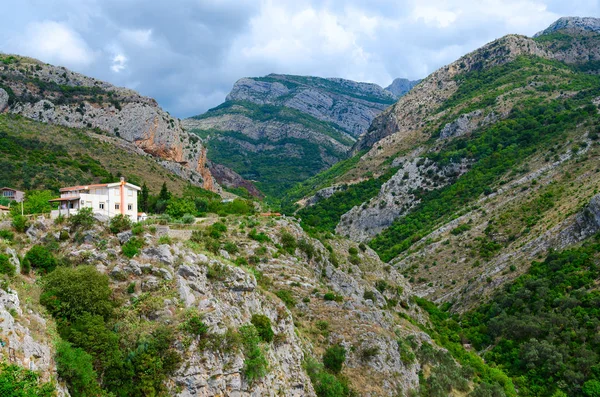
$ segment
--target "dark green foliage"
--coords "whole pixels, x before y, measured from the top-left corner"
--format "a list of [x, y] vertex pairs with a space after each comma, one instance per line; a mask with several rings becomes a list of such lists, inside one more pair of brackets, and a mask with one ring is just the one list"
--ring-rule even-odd
[[207, 272], [207, 279], [215, 281], [225, 281], [231, 273], [227, 266], [222, 264], [215, 264], [208, 267]]
[[111, 300], [111, 291], [108, 284], [108, 276], [101, 274], [93, 266], [82, 266], [75, 268], [60, 267], [44, 277], [42, 286], [43, 292], [39, 300], [55, 318], [74, 320], [86, 312], [93, 315], [97, 315], [105, 318], [109, 317], [113, 309], [113, 304]]
[[375, 292], [371, 291], [365, 291], [363, 294], [363, 299], [368, 300], [372, 300], [370, 301], [376, 302]]
[[267, 235], [263, 232], [259, 232], [254, 228], [249, 232], [248, 236], [253, 239], [257, 241], [262, 243], [271, 241], [271, 240], [268, 235]]
[[201, 316], [196, 313], [192, 313], [187, 317], [185, 321], [181, 326], [182, 330], [196, 337], [201, 337], [205, 336], [208, 332], [208, 327], [202, 320]]
[[149, 201], [150, 195], [149, 190], [145, 182], [144, 182], [141, 188], [141, 190], [138, 196], [138, 205], [139, 209], [143, 212], [148, 212], [149, 210]]
[[216, 222], [209, 226], [209, 227], [207, 231], [209, 236], [213, 238], [217, 239], [221, 238], [223, 234], [227, 232], [227, 228], [225, 224], [221, 222]]
[[3, 239], [9, 241], [13, 241], [14, 239], [14, 233], [8, 230], [3, 229], [1, 230], [0, 231], [0, 239]]
[[471, 225], [469, 224], [464, 223], [451, 230], [451, 232], [450, 233], [454, 235], [459, 235], [471, 229]]
[[[384, 261], [388, 261], [411, 246], [415, 242], [427, 234], [439, 223], [452, 218], [457, 208], [461, 208], [484, 193], [505, 174], [543, 146], [551, 144], [564, 137], [566, 131], [571, 130], [586, 119], [597, 117], [597, 108], [591, 105], [591, 98], [597, 95], [597, 78], [581, 73], [570, 74], [570, 88], [578, 87], [581, 91], [570, 100], [545, 102], [538, 98], [524, 100], [517, 104], [508, 117], [480, 131], [472, 136], [453, 140], [441, 151], [430, 155], [431, 159], [441, 166], [467, 159], [475, 162], [470, 170], [454, 183], [441, 189], [429, 191], [419, 190], [414, 192], [421, 201], [412, 212], [396, 221], [369, 243]], [[500, 74], [517, 70], [523, 65], [517, 62], [495, 68], [490, 73]], [[476, 75], [473, 79], [486, 79], [490, 77]], [[494, 84], [498, 84], [499, 79], [492, 79]], [[530, 62], [527, 58], [519, 62]], [[567, 68], [558, 64], [557, 68]]]
[[128, 216], [122, 214], [118, 214], [110, 219], [109, 226], [110, 231], [115, 234], [128, 230], [132, 229], [132, 222]]
[[75, 348], [68, 342], [62, 341], [57, 344], [56, 361], [58, 374], [60, 378], [66, 381], [70, 394], [74, 396], [89, 397], [95, 397], [102, 393], [97, 381], [97, 375], [93, 368], [92, 361], [92, 357], [80, 348]]
[[332, 292], [328, 292], [324, 294], [323, 298], [327, 301], [332, 301], [341, 302], [343, 301], [343, 297], [340, 295], [336, 294]]
[[380, 177], [371, 179], [350, 185], [345, 185], [342, 190], [338, 191], [330, 197], [319, 201], [315, 204], [304, 208], [298, 212], [298, 216], [302, 219], [301, 223], [304, 229], [311, 233], [322, 232], [334, 232], [336, 225], [339, 223], [341, 216], [355, 206], [359, 205], [375, 196], [379, 191], [383, 183], [393, 176], [397, 168], [393, 168]]
[[297, 244], [299, 249], [306, 255], [309, 260], [313, 258], [315, 255], [316, 251], [314, 247], [310, 241], [304, 238], [303, 238], [299, 240]]
[[346, 350], [343, 346], [339, 345], [335, 345], [328, 348], [325, 352], [323, 356], [323, 364], [325, 368], [335, 374], [337, 374], [341, 372], [344, 363], [346, 359]]
[[163, 184], [159, 193], [158, 199], [165, 202], [168, 202], [171, 197], [171, 193], [169, 192], [165, 182], [163, 182]]
[[9, 365], [5, 363], [0, 363], [0, 396], [5, 397], [55, 397], [55, 387], [49, 382], [45, 383], [40, 381], [37, 373], [18, 366], [13, 364]]
[[44, 246], [40, 245], [34, 245], [25, 255], [22, 262], [27, 264], [26, 266], [31, 268], [38, 269], [42, 272], [48, 273], [53, 271], [57, 265], [57, 260], [49, 249]]
[[294, 253], [297, 246], [297, 243], [296, 239], [292, 234], [285, 230], [281, 231], [280, 240], [282, 246], [284, 250], [290, 254]]
[[222, 248], [230, 254], [235, 254], [239, 252], [239, 246], [232, 242], [226, 242]]
[[136, 237], [132, 237], [134, 238], [130, 238], [122, 247], [121, 246], [123, 255], [124, 255], [129, 258], [132, 258], [139, 253], [139, 251], [144, 245], [144, 240], [140, 238]]
[[168, 202], [165, 212], [172, 217], [177, 219], [181, 218], [186, 214], [192, 214], [196, 213], [196, 207], [195, 202], [184, 198], [171, 198]]
[[291, 292], [292, 291], [286, 290], [280, 290], [276, 292], [276, 294], [284, 303], [288, 308], [292, 308], [296, 305], [296, 301]]
[[243, 373], [246, 379], [250, 384], [266, 375], [268, 371], [268, 362], [259, 344], [261, 339], [254, 325], [245, 325], [240, 328], [239, 332], [241, 336], [242, 345], [245, 358], [244, 362]]
[[254, 314], [251, 319], [251, 322], [257, 330], [258, 334], [263, 341], [268, 343], [272, 342], [274, 337], [274, 333], [271, 327], [271, 323], [270, 319], [266, 316], [261, 314]]
[[310, 378], [314, 389], [318, 397], [342, 397], [356, 395], [349, 390], [347, 379], [339, 375], [337, 376], [328, 372], [324, 369], [322, 364], [311, 358], [306, 360], [305, 364], [306, 371]]
[[89, 229], [95, 222], [94, 216], [92, 208], [87, 207], [80, 209], [76, 214], [69, 216], [69, 224], [75, 228]]
[[29, 224], [27, 219], [25, 216], [19, 215], [13, 215], [12, 220], [12, 225], [17, 232], [22, 233], [27, 229]]
[[0, 274], [4, 274], [10, 276], [16, 275], [15, 274], [16, 269], [15, 267], [10, 261], [9, 257], [7, 255], [1, 254], [0, 255]]
[[596, 330], [600, 323], [600, 294], [596, 288], [596, 280], [600, 277], [599, 262], [600, 244], [596, 241], [576, 249], [550, 253], [544, 262], [534, 262], [528, 272], [496, 294], [490, 302], [463, 316], [462, 325], [465, 335], [478, 350], [489, 349], [485, 356], [487, 361], [501, 365], [517, 382], [522, 395], [551, 396], [558, 388], [569, 395], [578, 396], [586, 395], [584, 385], [589, 382], [588, 387], [600, 381], [600, 374], [597, 370], [597, 364], [600, 359], [600, 343], [596, 337]]

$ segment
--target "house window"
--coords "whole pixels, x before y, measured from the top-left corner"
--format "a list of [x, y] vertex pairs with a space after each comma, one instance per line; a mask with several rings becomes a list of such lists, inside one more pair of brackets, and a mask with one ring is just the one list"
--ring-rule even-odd
[[120, 208], [120, 204], [115, 204], [115, 210], [119, 210]]
[[104, 208], [104, 203], [99, 203], [99, 209], [103, 210]]
[[128, 204], [127, 207], [128, 211], [131, 211], [132, 209], [132, 204]]
[[133, 197], [133, 191], [132, 189], [128, 189], [128, 195], [129, 197]]

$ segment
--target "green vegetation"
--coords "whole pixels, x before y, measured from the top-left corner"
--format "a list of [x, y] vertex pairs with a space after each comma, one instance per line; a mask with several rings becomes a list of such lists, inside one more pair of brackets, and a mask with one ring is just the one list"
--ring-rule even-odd
[[0, 396], [7, 397], [51, 397], [55, 396], [55, 387], [49, 382], [41, 382], [37, 373], [18, 366], [13, 364], [0, 363]]
[[0, 255], [0, 274], [4, 274], [10, 276], [14, 276], [16, 271], [16, 267], [11, 263], [10, 259], [7, 255], [1, 254]]
[[[76, 268], [60, 267], [42, 278], [42, 293], [40, 301], [57, 321], [58, 330], [63, 342], [58, 342], [57, 359], [59, 373], [66, 381], [72, 395], [95, 396], [111, 393], [118, 397], [134, 396], [139, 397], [150, 395], [165, 395], [166, 389], [164, 383], [167, 377], [178, 368], [181, 358], [173, 346], [175, 339], [174, 331], [171, 327], [160, 324], [146, 325], [140, 328], [143, 323], [136, 322], [136, 329], [133, 337], [124, 331], [129, 325], [116, 315], [115, 308], [119, 305], [113, 299], [107, 276], [99, 273], [92, 266], [80, 266]], [[197, 332], [197, 322], [187, 324], [192, 328]], [[135, 305], [131, 308], [122, 308], [119, 310], [137, 310]]]
[[267, 316], [259, 314], [254, 314], [251, 319], [251, 323], [256, 329], [262, 341], [269, 343], [273, 341], [274, 333], [271, 327], [271, 321]]
[[244, 362], [243, 373], [247, 381], [251, 384], [266, 375], [268, 371], [268, 362], [260, 346], [261, 337], [254, 325], [243, 325], [239, 330], [242, 340], [243, 351], [245, 358]]
[[327, 349], [323, 356], [323, 363], [325, 368], [335, 374], [337, 374], [341, 372], [344, 363], [346, 359], [346, 350], [343, 346], [339, 345], [334, 345]]
[[110, 219], [109, 226], [110, 231], [114, 234], [117, 234], [124, 231], [132, 229], [132, 223], [129, 217], [125, 215], [119, 214]]
[[[546, 102], [540, 97], [521, 100], [506, 119], [502, 120], [470, 137], [455, 139], [448, 143], [444, 149], [429, 156], [440, 166], [465, 160], [475, 162], [470, 170], [452, 184], [444, 188], [432, 191], [418, 190], [414, 192], [421, 201], [411, 213], [399, 219], [370, 242], [370, 246], [376, 250], [384, 261], [388, 261], [407, 249], [441, 222], [451, 220], [457, 208], [462, 208], [481, 195], [492, 193], [494, 185], [500, 178], [520, 164], [529, 156], [542, 148], [553, 144], [584, 121], [598, 118], [596, 106], [591, 104], [591, 99], [599, 94], [598, 86], [599, 78], [581, 73], [574, 73], [560, 64], [528, 58], [519, 58], [516, 62], [465, 76], [459, 90], [449, 102], [455, 104], [475, 96], [478, 92], [496, 87], [505, 75], [521, 79], [510, 84], [518, 84], [536, 72], [548, 70], [553, 75], [565, 74], [569, 78], [568, 83], [558, 85], [556, 89], [579, 90], [578, 94], [567, 100]], [[472, 87], [468, 91], [461, 89], [465, 84]], [[483, 106], [479, 101], [475, 106]]]
[[24, 264], [23, 269], [27, 269], [32, 268], [37, 269], [42, 272], [48, 273], [53, 271], [56, 267], [58, 263], [57, 259], [55, 257], [49, 249], [44, 246], [40, 245], [34, 245], [25, 255], [23, 259]]
[[389, 170], [382, 176], [364, 181], [355, 184], [342, 186], [342, 189], [326, 199], [320, 201], [313, 205], [298, 211], [298, 215], [302, 220], [301, 224], [304, 229], [311, 234], [315, 234], [325, 232], [334, 232], [335, 228], [343, 214], [347, 212], [355, 206], [360, 205], [377, 195], [382, 185], [394, 175], [396, 169], [394, 168]]

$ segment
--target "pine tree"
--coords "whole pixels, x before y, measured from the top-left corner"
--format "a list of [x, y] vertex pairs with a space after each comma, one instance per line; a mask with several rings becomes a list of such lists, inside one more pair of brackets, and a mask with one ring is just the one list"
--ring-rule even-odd
[[144, 181], [139, 197], [139, 206], [141, 210], [141, 211], [146, 212], [148, 211], [149, 197], [149, 190], [145, 182]]
[[166, 184], [164, 181], [159, 194], [159, 200], [163, 201], [167, 201], [171, 198], [171, 194], [168, 190]]

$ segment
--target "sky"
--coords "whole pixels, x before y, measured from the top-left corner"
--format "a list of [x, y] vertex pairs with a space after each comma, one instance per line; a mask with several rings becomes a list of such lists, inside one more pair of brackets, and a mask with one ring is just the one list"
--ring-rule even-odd
[[545, 28], [561, 16], [600, 16], [600, 0], [276, 0], [1, 0], [10, 3], [10, 14], [0, 26], [0, 52], [26, 55], [122, 86], [128, 87], [155, 98], [164, 109], [181, 118], [199, 114], [223, 102], [238, 78], [276, 73], [337, 77], [375, 83], [385, 87], [396, 77], [415, 79], [421, 78], [490, 41], [511, 33], [531, 35]]

